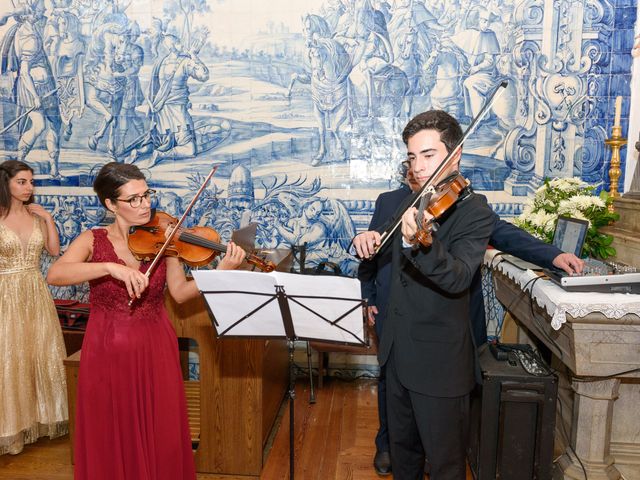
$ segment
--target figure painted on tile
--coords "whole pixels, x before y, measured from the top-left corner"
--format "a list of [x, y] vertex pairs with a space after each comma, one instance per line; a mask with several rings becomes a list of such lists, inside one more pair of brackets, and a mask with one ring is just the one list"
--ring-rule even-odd
[[61, 123], [57, 90], [51, 66], [46, 55], [41, 31], [46, 20], [43, 0], [30, 0], [10, 14], [0, 17], [0, 25], [4, 25], [12, 16], [16, 23], [10, 27], [2, 41], [1, 50], [5, 55], [0, 66], [0, 74], [15, 72], [13, 91], [15, 102], [17, 106], [17, 116], [22, 120], [16, 124], [19, 132], [18, 153], [18, 160], [24, 161], [38, 139], [43, 136], [48, 154], [49, 174], [56, 179], [60, 177], [58, 164], [60, 151], [60, 137]]
[[336, 30], [340, 18], [344, 13], [346, 9], [343, 0], [328, 0], [321, 10], [321, 18], [326, 21], [329, 27], [332, 32]]
[[340, 0], [341, 6], [336, 12], [335, 17], [330, 17], [332, 29], [335, 37], [347, 36], [347, 32], [351, 29], [354, 21], [356, 9], [356, 0]]
[[352, 115], [358, 118], [378, 116], [392, 116], [399, 113], [394, 107], [390, 110], [385, 107], [388, 102], [394, 105], [399, 101], [400, 105], [409, 87], [407, 79], [403, 72], [391, 66], [394, 61], [394, 55], [387, 29], [386, 22], [382, 13], [374, 9], [368, 0], [364, 0], [356, 9], [354, 21], [350, 28], [342, 35], [336, 35], [335, 39], [343, 44], [345, 50], [349, 53], [353, 67], [349, 77], [351, 84], [350, 99]]
[[[133, 21], [130, 25], [127, 33], [125, 36], [126, 43], [122, 51], [123, 57], [117, 60], [123, 67], [123, 75], [126, 80], [124, 97], [119, 122], [121, 130], [119, 137], [121, 144], [120, 152], [125, 151], [127, 138], [138, 138], [145, 130], [144, 123], [142, 119], [136, 111], [137, 107], [143, 104], [144, 100], [144, 95], [140, 83], [139, 74], [144, 62], [144, 52], [141, 46], [137, 44], [138, 39], [140, 35], [140, 28], [137, 22]], [[128, 137], [127, 133], [133, 136]]]
[[126, 40], [128, 21], [124, 15], [112, 15], [108, 21], [96, 27], [92, 35], [87, 56], [87, 65], [85, 77], [86, 89], [86, 104], [101, 118], [99, 128], [88, 138], [88, 145], [91, 150], [96, 150], [101, 139], [107, 134], [106, 146], [108, 154], [115, 159], [118, 153], [116, 149], [119, 144], [117, 137], [119, 132], [118, 124], [125, 93], [126, 79], [123, 66], [121, 62], [124, 56], [124, 50], [127, 44]]
[[12, 160], [0, 164], [0, 332], [0, 446], [0, 455], [21, 453], [25, 444], [33, 443], [43, 436], [55, 438], [66, 434], [68, 417], [65, 375], [63, 361], [66, 356], [65, 346], [55, 305], [40, 270], [42, 250], [54, 256], [58, 255], [60, 248], [57, 230], [51, 214], [40, 205], [33, 203], [33, 169], [23, 162]]
[[[308, 14], [303, 17], [303, 31], [307, 52], [305, 73], [293, 73], [288, 89], [287, 98], [291, 99], [295, 83], [310, 85], [314, 108], [314, 114], [318, 122], [319, 138], [319, 146], [315, 156], [311, 163], [314, 166], [320, 165], [330, 152], [332, 158], [345, 161], [347, 154], [346, 146], [340, 134], [340, 128], [348, 119], [348, 77], [351, 71], [351, 63], [349, 55], [340, 43], [331, 38], [332, 34], [331, 28], [325, 19], [317, 15]], [[327, 133], [335, 140], [331, 143], [327, 143]]]
[[424, 55], [428, 55], [431, 50], [431, 44], [433, 40], [429, 39], [444, 28], [439, 23], [439, 19], [429, 10], [423, 2], [419, 2], [412, 0], [399, 0], [395, 5], [390, 19], [387, 26], [390, 41], [397, 56], [398, 41], [400, 37], [404, 35], [410, 30], [415, 30], [415, 40], [418, 46], [417, 50]]
[[289, 219], [286, 223], [276, 224], [277, 231], [283, 239], [291, 245], [301, 245], [306, 243], [309, 250], [320, 250], [327, 238], [327, 227], [320, 219], [321, 214], [324, 206], [322, 200], [315, 198], [308, 201], [302, 206], [302, 210], [299, 217]]
[[349, 57], [343, 47], [337, 42], [331, 39], [317, 38], [309, 47], [309, 57], [311, 72], [311, 91], [314, 107], [314, 114], [319, 124], [319, 134], [320, 140], [318, 151], [311, 164], [315, 167], [324, 161], [331, 144], [327, 144], [327, 134], [333, 137], [335, 142], [335, 149], [333, 157], [338, 160], [346, 160], [347, 151], [340, 133], [340, 127], [348, 118], [348, 77], [351, 70], [351, 65]]
[[346, 250], [349, 246], [350, 240], [349, 234], [355, 234], [355, 228], [344, 206], [341, 202], [331, 199], [322, 199], [316, 197], [308, 199], [301, 205], [297, 216], [291, 216], [275, 224], [279, 235], [287, 246], [306, 244], [306, 268], [313, 268], [325, 260], [340, 265], [342, 272], [351, 273], [356, 267], [356, 263], [346, 256]]
[[465, 115], [470, 118], [474, 118], [479, 113], [483, 106], [487, 95], [498, 85], [498, 77], [496, 66], [498, 56], [501, 52], [501, 48], [495, 33], [490, 27], [491, 12], [482, 8], [478, 14], [478, 28], [464, 31], [452, 38], [455, 43], [467, 53], [470, 65], [468, 78], [464, 81]]
[[508, 131], [516, 126], [516, 120], [518, 104], [518, 96], [525, 93], [526, 87], [522, 74], [517, 71], [518, 67], [513, 60], [512, 53], [505, 53], [498, 56], [496, 63], [497, 72], [499, 73], [498, 81], [506, 80], [508, 83], [500, 102], [493, 106], [493, 110], [498, 122], [498, 126], [503, 130]]
[[168, 23], [157, 17], [152, 17], [151, 27], [148, 29], [147, 34], [151, 42], [151, 50], [152, 58], [155, 59], [160, 55], [159, 50], [162, 44], [162, 40], [166, 34], [167, 24]]
[[426, 61], [424, 67], [425, 73], [428, 79], [428, 90], [430, 94], [432, 108], [446, 111], [455, 117], [461, 117], [464, 113], [464, 107], [463, 80], [468, 73], [470, 67], [464, 52], [448, 38], [443, 38], [434, 42], [434, 47]]
[[60, 38], [58, 22], [60, 10], [54, 7], [50, 12], [47, 19], [44, 23], [42, 31], [43, 44], [43, 48], [49, 60], [51, 66], [54, 68], [54, 65], [59, 42], [60, 42]]
[[[197, 55], [205, 40], [203, 35], [194, 40], [189, 51], [185, 51], [181, 41], [175, 35], [165, 34], [162, 43], [168, 52], [165, 56], [158, 58], [154, 64], [148, 95], [152, 118], [152, 124], [149, 134], [144, 138], [139, 139], [137, 148], [132, 150], [128, 161], [136, 161], [142, 167], [151, 168], [165, 158], [188, 158], [198, 154], [194, 124], [190, 109], [188, 81], [192, 78], [200, 82], [206, 82], [209, 78], [209, 70]], [[138, 155], [150, 152], [153, 147], [152, 157], [143, 161], [137, 160]]]
[[425, 77], [425, 73], [427, 70], [424, 65], [429, 57], [427, 52], [434, 51], [431, 42], [425, 47], [424, 42], [419, 42], [418, 29], [411, 27], [403, 30], [397, 34], [392, 42], [392, 46], [394, 51], [394, 66], [401, 70], [406, 77], [408, 84], [408, 89], [406, 93], [404, 114], [408, 116], [412, 110], [416, 110], [420, 111], [426, 108], [427, 104], [424, 97], [427, 97], [427, 83]]
[[183, 210], [182, 205], [182, 199], [179, 195], [174, 192], [170, 191], [165, 191], [158, 194], [158, 208], [162, 211], [174, 216], [179, 216]]
[[58, 29], [60, 37], [55, 57], [56, 61], [53, 65], [60, 102], [60, 111], [64, 127], [63, 134], [64, 141], [71, 137], [74, 118], [82, 117], [85, 106], [84, 63], [84, 57], [86, 46], [80, 34], [80, 22], [74, 14], [67, 12], [62, 12], [58, 18]]
[[89, 223], [88, 219], [83, 210], [74, 202], [65, 202], [66, 208], [60, 211], [56, 217], [57, 222], [60, 226], [61, 244], [65, 247], [67, 246], [81, 233], [83, 225]]

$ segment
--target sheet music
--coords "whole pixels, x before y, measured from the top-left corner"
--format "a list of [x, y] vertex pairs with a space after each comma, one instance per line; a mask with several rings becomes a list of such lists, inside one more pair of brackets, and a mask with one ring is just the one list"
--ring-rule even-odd
[[364, 325], [361, 304], [360, 282], [356, 279], [333, 276], [316, 276], [277, 272], [263, 273], [259, 272], [212, 270], [196, 270], [192, 272], [198, 287], [203, 294], [215, 321], [214, 326], [219, 336], [285, 337], [285, 330], [279, 303], [275, 298], [276, 286], [282, 286], [287, 297], [296, 337], [303, 340], [321, 340], [357, 344], [364, 343]]

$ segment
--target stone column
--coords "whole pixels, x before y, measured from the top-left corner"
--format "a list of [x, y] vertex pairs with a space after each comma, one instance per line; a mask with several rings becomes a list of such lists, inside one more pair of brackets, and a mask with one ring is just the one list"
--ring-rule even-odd
[[614, 464], [614, 459], [610, 454], [611, 432], [614, 402], [617, 397], [620, 384], [619, 378], [593, 382], [573, 381], [572, 386], [575, 393], [573, 415], [571, 439], [571, 447], [580, 460], [569, 450], [560, 458], [559, 463], [562, 470], [564, 479], [584, 480], [585, 476], [580, 461], [584, 467], [588, 480], [616, 480], [621, 478], [620, 473]]

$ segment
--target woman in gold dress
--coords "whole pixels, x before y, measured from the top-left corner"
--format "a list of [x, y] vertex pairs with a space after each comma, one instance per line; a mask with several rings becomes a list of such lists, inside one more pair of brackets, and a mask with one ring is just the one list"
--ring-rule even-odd
[[33, 203], [33, 169], [23, 162], [13, 160], [0, 163], [0, 454], [21, 452], [25, 444], [34, 442], [41, 436], [55, 437], [66, 434], [68, 417], [65, 378], [63, 364], [65, 349], [60, 326], [54, 303], [40, 270], [40, 257], [44, 247], [52, 255], [57, 256], [60, 250], [58, 234], [52, 216], [41, 206]]

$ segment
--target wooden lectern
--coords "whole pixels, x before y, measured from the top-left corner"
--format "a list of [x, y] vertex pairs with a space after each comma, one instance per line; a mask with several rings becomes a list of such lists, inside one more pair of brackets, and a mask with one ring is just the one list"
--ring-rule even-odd
[[230, 339], [218, 340], [202, 298], [198, 298], [179, 305], [167, 295], [166, 307], [178, 337], [195, 339], [199, 348], [200, 374], [200, 436], [195, 456], [196, 472], [259, 476], [263, 465], [263, 453], [265, 445], [288, 387], [288, 353], [286, 340], [256, 340]]

